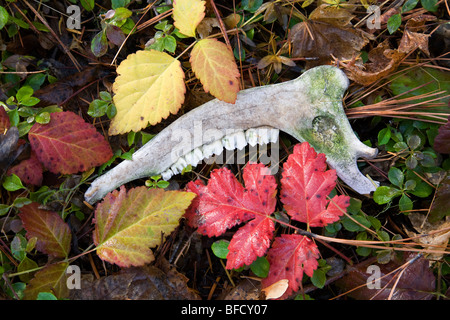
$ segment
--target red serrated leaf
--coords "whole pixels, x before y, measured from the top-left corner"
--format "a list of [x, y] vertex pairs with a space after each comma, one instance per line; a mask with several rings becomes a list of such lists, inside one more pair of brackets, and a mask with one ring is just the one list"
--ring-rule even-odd
[[281, 199], [288, 214], [295, 220], [306, 223], [312, 227], [321, 227], [338, 220], [349, 204], [349, 196], [336, 196], [330, 200], [326, 198], [335, 186], [337, 177], [335, 170], [326, 170], [325, 154], [317, 154], [311, 146], [306, 142], [294, 146], [294, 151], [283, 165]]
[[229, 251], [227, 258], [226, 269], [237, 269], [245, 265], [249, 265], [259, 257], [263, 256], [266, 252], [270, 245], [275, 227], [274, 226], [274, 222], [268, 217], [264, 218], [258, 216], [258, 217], [250, 221], [244, 226], [239, 229], [232, 238], [228, 247]]
[[315, 243], [308, 237], [296, 234], [289, 235], [284, 233], [281, 237], [277, 237], [267, 255], [267, 258], [270, 264], [270, 268], [268, 277], [262, 280], [262, 287], [265, 288], [283, 279], [289, 280], [289, 287], [281, 298], [282, 300], [299, 289], [304, 273], [311, 277], [318, 265], [319, 251]]
[[31, 152], [30, 158], [22, 161], [18, 164], [8, 170], [8, 175], [15, 174], [20, 178], [23, 183], [32, 185], [36, 186], [40, 186], [42, 184], [43, 176], [43, 168], [41, 163], [36, 156], [34, 152]]
[[22, 207], [20, 210], [19, 216], [27, 232], [26, 236], [28, 239], [35, 237], [37, 238], [36, 248], [40, 251], [52, 256], [63, 258], [68, 256], [72, 237], [70, 228], [56, 212], [40, 209], [38, 203], [32, 203]]
[[276, 204], [276, 191], [277, 185], [275, 179], [263, 164], [249, 163], [244, 169], [243, 177], [246, 188], [241, 185], [229, 169], [223, 168], [214, 170], [206, 187], [200, 180], [188, 184], [187, 191], [195, 192], [198, 196], [191, 205], [186, 215], [191, 226], [198, 226], [198, 231], [209, 236], [218, 236], [222, 234], [228, 229], [244, 221], [251, 220], [248, 224], [240, 229], [233, 237], [230, 243], [227, 259], [227, 269], [238, 268], [244, 264], [250, 265], [258, 256], [263, 256], [269, 247], [274, 229], [273, 221], [267, 217], [274, 212]]
[[5, 110], [1, 105], [0, 108], [0, 134], [3, 134], [5, 130], [5, 129], [9, 129], [10, 125], [10, 123], [8, 115]]
[[31, 147], [36, 154], [40, 162], [50, 171], [54, 173], [69, 174], [85, 171], [102, 164], [109, 160], [112, 156], [112, 151], [109, 145], [102, 135], [91, 124], [87, 123], [79, 116], [71, 112], [51, 113], [51, 121], [47, 124], [34, 124], [30, 131], [28, 136], [30, 141]]

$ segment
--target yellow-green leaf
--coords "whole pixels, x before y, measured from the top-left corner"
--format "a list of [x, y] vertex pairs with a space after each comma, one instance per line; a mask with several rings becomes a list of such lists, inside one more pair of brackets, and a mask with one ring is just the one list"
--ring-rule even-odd
[[113, 88], [115, 93], [114, 100], [117, 112], [110, 125], [109, 134], [113, 135], [127, 133], [131, 131], [137, 132], [144, 128], [149, 124], [154, 125], [158, 123], [163, 119], [167, 118], [171, 113], [176, 114], [184, 101], [186, 88], [184, 82], [184, 74], [179, 61], [166, 53], [153, 50], [145, 50], [131, 54], [121, 63], [117, 69], [118, 76], [115, 81]]
[[58, 299], [62, 299], [67, 298], [69, 294], [69, 290], [67, 284], [67, 277], [66, 270], [68, 266], [68, 262], [59, 262], [61, 263], [52, 264], [45, 267], [41, 270], [37, 272], [35, 276], [29, 283], [26, 288], [24, 292], [24, 300], [35, 300], [40, 292], [49, 292], [55, 295]]
[[225, 44], [215, 39], [202, 39], [193, 48], [191, 53], [190, 62], [193, 70], [196, 76], [202, 83], [205, 91], [210, 93], [220, 100], [230, 103], [234, 103], [239, 89], [239, 71], [232, 53]]
[[205, 15], [205, 1], [197, 0], [175, 0], [173, 4], [173, 14], [174, 24], [179, 30], [183, 34], [191, 37], [195, 37], [195, 32], [198, 25], [201, 22]]
[[93, 236], [94, 243], [97, 247], [97, 253], [101, 259], [118, 265], [122, 267], [139, 266], [152, 261], [154, 257], [150, 248], [161, 244], [162, 236], [167, 236], [178, 226], [179, 220], [183, 215], [193, 199], [196, 195], [190, 192], [176, 191], [165, 191], [161, 189], [148, 189], [144, 187], [137, 187], [128, 191], [122, 186], [119, 191], [115, 190], [107, 195], [97, 207], [95, 214], [95, 228]]

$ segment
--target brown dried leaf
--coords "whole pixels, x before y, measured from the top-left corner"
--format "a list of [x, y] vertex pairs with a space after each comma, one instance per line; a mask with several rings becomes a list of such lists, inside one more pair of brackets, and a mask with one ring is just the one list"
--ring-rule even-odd
[[348, 26], [350, 22], [355, 16], [349, 10], [344, 7], [339, 7], [331, 6], [327, 4], [322, 4], [312, 11], [309, 17], [312, 20], [324, 22], [333, 25], [337, 27], [344, 27]]
[[389, 48], [389, 44], [388, 41], [384, 41], [375, 48], [369, 52], [369, 62], [362, 67], [356, 64], [356, 58], [347, 63], [340, 61], [340, 62], [344, 67], [348, 77], [352, 80], [362, 85], [367, 86], [386, 76], [395, 71], [403, 58], [404, 58], [405, 54]]
[[119, 273], [104, 277], [97, 280], [82, 278], [80, 290], [71, 290], [70, 295], [70, 300], [197, 300], [200, 298], [186, 285], [187, 281], [186, 277], [175, 270], [171, 270], [165, 273], [160, 269], [149, 265], [141, 267], [134, 267], [123, 269]]
[[371, 36], [358, 29], [337, 27], [330, 24], [311, 20], [312, 21], [298, 23], [291, 29], [290, 40], [293, 44], [293, 57], [317, 58], [318, 60], [308, 61], [306, 67], [309, 68], [319, 65], [330, 64], [333, 56], [340, 60], [350, 60], [355, 56], [359, 55], [361, 49], [368, 43]]
[[[347, 275], [335, 282], [342, 290], [343, 293], [362, 285], [362, 287], [353, 291], [347, 293], [346, 296], [359, 300], [366, 300], [370, 299], [377, 300], [386, 300], [393, 289], [391, 300], [429, 300], [434, 297], [435, 285], [436, 280], [432, 270], [429, 265], [429, 261], [423, 257], [418, 259], [407, 266], [397, 284], [396, 281], [400, 271], [391, 273], [391, 272], [417, 255], [411, 253], [409, 256], [405, 254], [402, 259], [398, 258], [386, 264], [372, 264], [370, 260], [365, 263], [349, 267]], [[379, 286], [377, 286], [377, 282], [373, 283], [379, 278]], [[366, 284], [374, 285], [371, 289]], [[379, 269], [379, 274], [373, 271]], [[372, 270], [367, 267], [372, 266]]]
[[[442, 220], [432, 223], [428, 221], [426, 216], [417, 212], [413, 212], [407, 216], [411, 222], [411, 223], [414, 228], [418, 233], [412, 232], [409, 230], [405, 229], [406, 233], [411, 237], [422, 235], [416, 241], [422, 244], [427, 245], [426, 248], [432, 250], [445, 250], [445, 249], [450, 238], [450, 219]], [[444, 254], [434, 253], [430, 255], [434, 259], [439, 260]], [[442, 232], [435, 232], [440, 230], [445, 230]]]

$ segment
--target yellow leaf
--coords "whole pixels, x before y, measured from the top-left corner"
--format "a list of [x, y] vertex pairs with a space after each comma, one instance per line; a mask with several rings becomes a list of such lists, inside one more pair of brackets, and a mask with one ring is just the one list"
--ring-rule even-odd
[[173, 4], [173, 15], [174, 23], [175, 27], [179, 29], [180, 32], [186, 36], [195, 37], [196, 28], [205, 16], [205, 1], [197, 0], [175, 0]]
[[114, 101], [117, 110], [117, 114], [112, 120], [109, 131], [110, 135], [122, 134], [132, 131], [137, 132], [144, 128], [149, 124], [154, 125], [158, 123], [163, 119], [167, 118], [171, 113], [176, 114], [184, 101], [185, 90], [184, 75], [180, 62], [166, 53], [161, 52], [154, 50], [145, 50], [131, 54], [121, 63], [117, 69], [118, 76], [113, 86], [113, 91], [115, 92]]
[[202, 83], [205, 91], [210, 93], [220, 100], [230, 103], [234, 103], [239, 89], [239, 71], [232, 53], [225, 44], [215, 39], [203, 39], [196, 44], [192, 50], [190, 60], [192, 68], [196, 76]]

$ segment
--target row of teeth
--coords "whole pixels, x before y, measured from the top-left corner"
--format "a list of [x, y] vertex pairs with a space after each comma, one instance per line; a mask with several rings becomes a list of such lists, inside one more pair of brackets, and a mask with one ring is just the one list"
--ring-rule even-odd
[[170, 168], [161, 174], [162, 179], [167, 181], [174, 175], [181, 173], [183, 169], [190, 165], [194, 167], [202, 160], [211, 157], [213, 154], [218, 155], [222, 152], [224, 147], [226, 150], [243, 149], [248, 144], [253, 147], [257, 144], [261, 145], [263, 144], [274, 143], [278, 140], [279, 130], [271, 127], [259, 127], [257, 128], [251, 128], [245, 131], [239, 131], [229, 135], [224, 136], [223, 138], [197, 148], [179, 158]]

